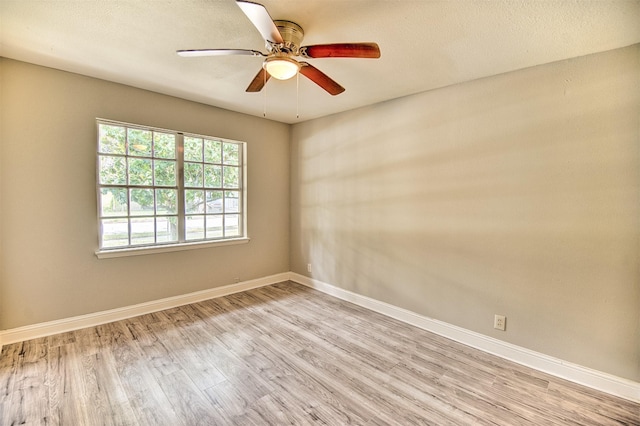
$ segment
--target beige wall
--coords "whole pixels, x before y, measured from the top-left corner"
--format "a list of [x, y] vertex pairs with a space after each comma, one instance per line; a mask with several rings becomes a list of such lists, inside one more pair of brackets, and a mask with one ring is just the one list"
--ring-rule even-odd
[[[1, 298], [0, 330], [130, 305], [233, 283], [236, 276], [243, 281], [289, 271], [289, 126], [117, 84], [5, 59], [2, 68], [0, 179], [2, 202], [0, 221], [3, 250], [0, 255], [0, 274]], [[241, 245], [123, 258], [98, 260], [94, 255], [97, 245], [95, 170], [96, 157], [96, 117], [123, 121], [244, 141], [248, 142], [248, 214], [250, 243]]]
[[2, 212], [2, 197], [3, 189], [2, 182], [3, 178], [2, 171], [2, 154], [3, 150], [2, 147], [3, 133], [2, 131], [3, 127], [2, 118], [4, 114], [4, 104], [2, 103], [3, 95], [3, 86], [5, 85], [3, 68], [4, 70], [4, 59], [0, 56], [0, 330], [2, 330], [2, 320], [1, 322], [3, 302], [2, 304], [3, 297], [2, 280], [1, 276], [2, 264], [1, 262], [3, 250], [2, 251], [3, 243], [3, 236], [2, 231], [3, 227]]
[[[412, 96], [293, 126], [291, 158], [291, 270], [443, 321], [572, 362], [640, 382], [640, 50], [637, 46], [527, 69]], [[495, 313], [507, 315], [507, 332], [492, 329]], [[306, 263], [312, 263], [312, 274], [307, 274]]]

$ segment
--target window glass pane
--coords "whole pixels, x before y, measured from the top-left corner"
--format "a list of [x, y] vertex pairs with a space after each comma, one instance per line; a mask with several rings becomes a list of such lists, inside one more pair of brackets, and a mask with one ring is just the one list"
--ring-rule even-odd
[[129, 238], [128, 219], [101, 219], [102, 247], [106, 247], [110, 248], [115, 247], [120, 247], [129, 245]]
[[212, 136], [183, 135], [172, 131], [97, 120], [98, 129], [98, 186], [97, 191], [101, 249], [188, 242], [209, 239], [235, 238], [244, 235], [244, 196], [243, 167], [244, 143], [220, 140]]
[[224, 179], [223, 177], [224, 184], [224, 188], [239, 188], [239, 167], [232, 167], [224, 166], [223, 169]]
[[151, 156], [152, 138], [152, 132], [148, 130], [132, 129], [128, 129], [128, 141], [129, 155], [139, 156], [143, 156], [147, 157]]
[[222, 164], [222, 143], [219, 141], [204, 139], [204, 161], [210, 163]]
[[154, 215], [154, 189], [130, 189], [130, 213], [132, 216], [149, 215]]
[[176, 161], [154, 160], [155, 184], [157, 186], [176, 186]]
[[173, 189], [156, 189], [156, 214], [177, 214], [177, 190]]
[[223, 200], [222, 201], [223, 195], [222, 191], [206, 191], [206, 213], [223, 213], [223, 204], [222, 206]]
[[156, 217], [156, 241], [159, 243], [178, 242], [177, 216], [167, 216], [165, 217]]
[[185, 190], [185, 212], [189, 214], [190, 213], [204, 213], [204, 191], [200, 190]]
[[205, 164], [204, 167], [204, 171], [205, 187], [210, 188], [218, 188], [222, 187], [222, 166], [218, 166]]
[[154, 132], [154, 155], [156, 158], [175, 159], [176, 148], [175, 135], [171, 134]]
[[185, 220], [186, 236], [186, 240], [203, 239], [205, 234], [204, 231], [204, 216], [200, 215], [198, 216], [187, 216]]
[[186, 187], [203, 187], [203, 164], [199, 163], [184, 163], [184, 183]]
[[184, 136], [184, 161], [190, 161], [203, 162], [203, 154], [202, 139], [198, 138]]
[[206, 215], [206, 238], [223, 238], [222, 224], [223, 226], [223, 220], [221, 215]]
[[124, 127], [101, 124], [99, 127], [99, 152], [103, 153], [118, 154], [125, 154], [125, 129]]
[[238, 236], [240, 235], [240, 216], [232, 214], [233, 215], [224, 215], [224, 233], [225, 237]]
[[100, 184], [122, 185], [126, 184], [126, 161], [125, 157], [104, 156], [102, 154], [99, 158], [99, 178]]
[[127, 190], [124, 188], [101, 188], [100, 195], [101, 216], [128, 216], [128, 203]]
[[239, 145], [232, 143], [223, 143], [223, 154], [224, 164], [235, 165], [239, 165]]
[[225, 213], [236, 213], [240, 212], [239, 203], [239, 191], [225, 191], [225, 204], [224, 202], [225, 209]]
[[152, 244], [155, 242], [155, 221], [153, 217], [149, 217], [145, 218], [131, 218], [131, 245]]
[[152, 162], [150, 159], [128, 158], [129, 170], [129, 184], [134, 185], [138, 185], [151, 186], [153, 183]]

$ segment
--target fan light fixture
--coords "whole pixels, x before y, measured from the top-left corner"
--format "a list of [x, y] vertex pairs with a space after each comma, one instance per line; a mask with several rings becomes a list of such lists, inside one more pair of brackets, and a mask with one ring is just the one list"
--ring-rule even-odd
[[265, 7], [254, 0], [234, 0], [265, 41], [266, 53], [257, 50], [245, 49], [201, 49], [177, 50], [178, 55], [186, 57], [240, 55], [265, 58], [261, 68], [247, 87], [246, 92], [252, 93], [261, 91], [271, 77], [281, 80], [288, 80], [301, 74], [333, 96], [344, 92], [345, 88], [308, 62], [299, 62], [292, 57], [312, 58], [380, 58], [380, 47], [374, 42], [320, 44], [301, 46], [305, 31], [295, 22], [284, 20], [273, 20]]
[[273, 77], [280, 80], [286, 80], [295, 76], [299, 70], [300, 64], [296, 61], [285, 56], [274, 56], [266, 59], [263, 66], [266, 71]]

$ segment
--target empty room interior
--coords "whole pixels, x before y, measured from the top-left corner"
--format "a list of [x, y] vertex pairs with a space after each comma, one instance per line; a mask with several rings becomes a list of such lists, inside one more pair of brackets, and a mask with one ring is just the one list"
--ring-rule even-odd
[[255, 425], [269, 424], [386, 425], [640, 425], [640, 0], [535, 1], [531, 0], [453, 1], [228, 0], [140, 1], [0, 0], [0, 424]]

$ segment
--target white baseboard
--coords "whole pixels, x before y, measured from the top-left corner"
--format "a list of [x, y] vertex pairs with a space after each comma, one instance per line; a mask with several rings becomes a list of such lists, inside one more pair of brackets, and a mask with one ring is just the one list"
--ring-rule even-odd
[[461, 343], [523, 365], [582, 385], [636, 402], [640, 402], [640, 383], [581, 366], [487, 336], [437, 320], [429, 318], [389, 304], [292, 272], [290, 276], [290, 280], [390, 317]]
[[36, 324], [0, 331], [0, 350], [3, 345], [75, 330], [129, 318], [201, 301], [244, 291], [289, 280], [290, 272], [286, 272], [261, 278], [224, 286], [167, 298], [110, 310]]

